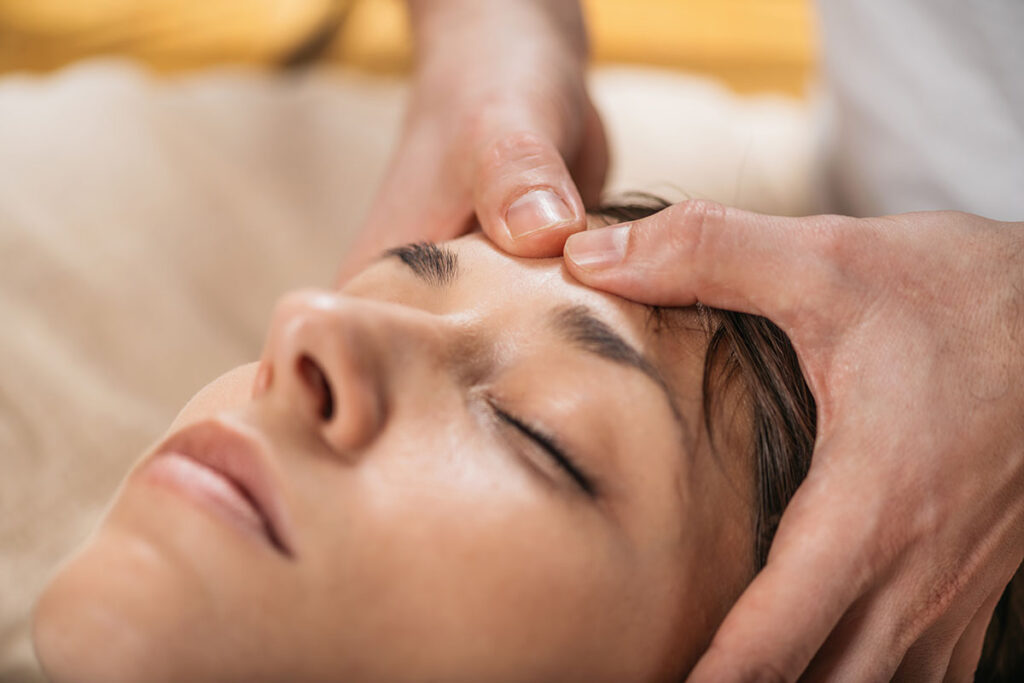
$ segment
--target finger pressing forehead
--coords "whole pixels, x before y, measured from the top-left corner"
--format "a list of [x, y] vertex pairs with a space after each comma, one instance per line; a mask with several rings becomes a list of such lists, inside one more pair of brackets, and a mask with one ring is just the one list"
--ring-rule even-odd
[[646, 218], [624, 224], [573, 235], [566, 243], [565, 255], [568, 268], [581, 282], [637, 301], [668, 306], [688, 306], [700, 302], [713, 307], [763, 315], [786, 327], [804, 311], [820, 309], [828, 292], [834, 290], [835, 271], [831, 256], [841, 232], [850, 228], [855, 219], [833, 216], [790, 218], [750, 213], [699, 199], [679, 203]]

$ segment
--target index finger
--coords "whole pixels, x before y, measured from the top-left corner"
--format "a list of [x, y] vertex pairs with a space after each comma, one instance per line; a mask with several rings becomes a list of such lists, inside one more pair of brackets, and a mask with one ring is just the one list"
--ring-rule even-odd
[[710, 306], [766, 316], [783, 325], [795, 310], [814, 308], [835, 279], [834, 255], [841, 233], [857, 219], [835, 216], [792, 218], [751, 213], [703, 200], [691, 200], [671, 206], [649, 217], [629, 223], [577, 233], [567, 240], [564, 252], [568, 268], [575, 277], [586, 284], [642, 303], [685, 307], [700, 302]]

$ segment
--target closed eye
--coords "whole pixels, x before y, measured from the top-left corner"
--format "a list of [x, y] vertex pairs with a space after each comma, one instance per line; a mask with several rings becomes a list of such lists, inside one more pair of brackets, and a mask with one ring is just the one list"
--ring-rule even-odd
[[515, 428], [546, 452], [559, 467], [563, 469], [588, 496], [595, 497], [596, 493], [592, 479], [584, 473], [556, 442], [554, 438], [533, 426], [499, 408], [494, 407], [495, 413], [501, 420]]

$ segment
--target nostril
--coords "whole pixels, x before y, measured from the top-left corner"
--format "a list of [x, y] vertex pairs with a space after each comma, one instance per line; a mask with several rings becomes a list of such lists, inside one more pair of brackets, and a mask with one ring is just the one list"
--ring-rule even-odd
[[300, 375], [317, 398], [320, 416], [326, 421], [330, 421], [333, 417], [334, 411], [334, 401], [332, 391], [326, 375], [323, 370], [310, 355], [302, 355], [298, 362], [298, 370]]

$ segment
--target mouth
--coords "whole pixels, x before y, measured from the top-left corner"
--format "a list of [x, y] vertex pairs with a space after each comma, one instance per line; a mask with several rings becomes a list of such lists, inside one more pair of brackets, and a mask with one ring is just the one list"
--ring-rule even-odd
[[137, 476], [151, 484], [170, 490], [249, 536], [259, 539], [287, 558], [293, 558], [294, 554], [277, 488], [273, 481], [265, 452], [258, 441], [238, 427], [219, 420], [209, 420], [189, 426], [167, 438], [141, 466]]

